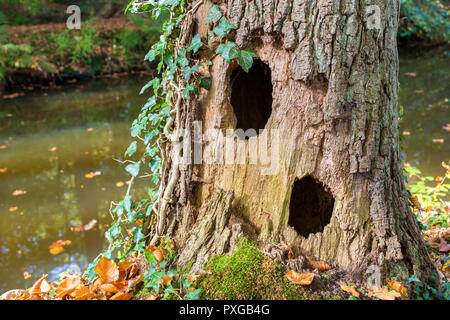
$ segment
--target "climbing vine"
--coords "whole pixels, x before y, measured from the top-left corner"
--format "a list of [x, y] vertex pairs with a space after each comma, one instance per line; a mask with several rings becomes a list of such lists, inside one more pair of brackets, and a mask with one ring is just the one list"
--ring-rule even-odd
[[[200, 67], [210, 68], [214, 57], [219, 55], [228, 63], [234, 60], [247, 72], [250, 68], [257, 54], [250, 49], [241, 49], [228, 37], [237, 27], [231, 24], [216, 5], [211, 7], [206, 23], [212, 25], [205, 40], [198, 34], [191, 36], [190, 32], [185, 30], [199, 6], [203, 4], [203, 0], [193, 3], [177, 0], [161, 0], [157, 1], [131, 1], [125, 11], [137, 14], [149, 14], [153, 20], [166, 15], [159, 41], [153, 44], [144, 59], [157, 65], [157, 75], [142, 88], [139, 94], [152, 93], [131, 126], [132, 141], [125, 152], [125, 157], [130, 157], [139, 151], [143, 154], [137, 162], [127, 159], [122, 162], [127, 164], [125, 169], [131, 176], [127, 191], [123, 199], [117, 203], [111, 202], [110, 212], [113, 222], [105, 234], [109, 246], [89, 265], [85, 274], [90, 281], [96, 276], [94, 268], [101, 256], [119, 261], [142, 254], [146, 256], [150, 266], [144, 278], [145, 287], [158, 292], [164, 289], [164, 297], [168, 298], [172, 293], [179, 295], [172, 285], [162, 286], [164, 277], [172, 278], [178, 271], [165, 269], [177, 253], [172, 251], [173, 245], [170, 239], [163, 237], [167, 222], [167, 212], [169, 204], [172, 200], [175, 186], [179, 178], [179, 168], [181, 160], [180, 117], [181, 107], [189, 98], [199, 94], [201, 89], [209, 89], [211, 79], [200, 76]], [[155, 185], [159, 185], [158, 189], [149, 188], [146, 199], [137, 200], [132, 198], [131, 191], [134, 181], [142, 177], [150, 177]], [[178, 288], [190, 288], [190, 283], [188, 277], [179, 277]], [[155, 258], [156, 249], [169, 252], [167, 261]], [[186, 298], [196, 299], [198, 291], [186, 290]], [[171, 158], [164, 151], [168, 143], [172, 149]]]

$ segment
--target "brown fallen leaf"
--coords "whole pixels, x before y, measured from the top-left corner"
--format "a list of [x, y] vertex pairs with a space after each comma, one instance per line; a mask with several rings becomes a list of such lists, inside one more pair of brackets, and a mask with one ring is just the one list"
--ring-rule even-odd
[[157, 285], [158, 284], [166, 286], [170, 285], [172, 281], [172, 277], [171, 277], [166, 274], [165, 274], [157, 281]]
[[18, 207], [16, 206], [12, 207], [10, 207], [9, 210], [10, 212], [14, 212], [18, 210]]
[[2, 145], [1, 144], [0, 149], [5, 149], [8, 147], [6, 145]]
[[110, 298], [110, 300], [129, 300], [134, 296], [130, 294], [125, 292], [119, 292]]
[[442, 144], [446, 141], [443, 139], [432, 139], [433, 144], [434, 143], [438, 143]]
[[153, 254], [157, 260], [158, 262], [162, 262], [164, 259], [162, 251], [157, 247], [153, 245], [149, 245], [148, 247], [147, 245], [147, 250], [150, 250]]
[[383, 288], [374, 288], [369, 290], [368, 295], [370, 297], [374, 296], [382, 300], [394, 300], [399, 297], [401, 297], [401, 294], [398, 292], [394, 290], [390, 291], [389, 290], [386, 286], [381, 287]]
[[30, 290], [30, 294], [33, 295], [41, 295], [41, 294], [50, 292], [51, 288], [46, 279], [48, 276], [48, 274], [44, 274], [41, 278], [36, 281]]
[[33, 275], [28, 272], [26, 270], [23, 275], [24, 275], [24, 279], [27, 280], [31, 278], [32, 276]]
[[196, 281], [196, 279], [200, 276], [198, 275], [186, 275], [185, 277], [188, 281], [192, 283]]
[[4, 173], [7, 172], [7, 168], [0, 168], [0, 173]]
[[120, 291], [119, 290], [115, 285], [109, 283], [105, 283], [101, 285], [100, 286], [99, 288], [104, 291], [112, 293], [116, 293]]
[[123, 187], [124, 186], [124, 182], [120, 181], [116, 182], [115, 186], [116, 184], [116, 187]]
[[86, 300], [93, 296], [93, 294], [89, 288], [90, 287], [84, 286], [80, 288], [75, 290], [72, 294], [72, 297], [76, 300]]
[[119, 276], [119, 269], [117, 265], [112, 261], [103, 256], [98, 262], [94, 270], [100, 277], [103, 281], [105, 283], [109, 283], [117, 280]]
[[290, 244], [288, 242], [288, 251], [289, 249], [288, 254], [288, 259], [294, 259], [294, 253]]
[[85, 225], [83, 225], [75, 227], [70, 227], [71, 231], [77, 232], [84, 231], [88, 231], [95, 227], [96, 223], [97, 225], [97, 220], [95, 219], [93, 219], [90, 221]]
[[56, 289], [55, 292], [55, 297], [58, 298], [62, 298], [66, 296], [66, 295], [70, 295], [72, 292], [76, 290], [79, 285], [80, 285], [81, 281], [80, 277], [69, 277], [64, 279]]
[[58, 148], [55, 147], [53, 147], [48, 150], [51, 152], [57, 151], [55, 150]]
[[326, 263], [322, 261], [313, 261], [307, 256], [305, 256], [307, 260], [308, 264], [312, 269], [316, 269], [321, 272], [329, 270], [331, 267]]
[[62, 252], [63, 250], [64, 252], [64, 248], [61, 246], [57, 247], [54, 247], [49, 249], [49, 251], [52, 255], [56, 255]]
[[342, 290], [346, 292], [351, 294], [353, 296], [357, 298], [359, 298], [360, 294], [359, 293], [355, 288], [355, 287], [347, 285], [345, 282], [341, 281], [339, 282]]
[[407, 291], [407, 290], [403, 285], [403, 284], [399, 282], [394, 280], [390, 280], [388, 277], [386, 280], [390, 287], [396, 291], [402, 294], [407, 297], [408, 296]]
[[286, 275], [286, 276], [293, 284], [302, 285], [310, 285], [312, 282], [314, 278], [314, 274], [312, 273], [298, 273], [293, 270], [290, 270]]
[[27, 192], [23, 190], [15, 190], [12, 194], [13, 196], [17, 196], [26, 194]]
[[445, 253], [449, 251], [450, 251], [450, 243], [449, 245], [443, 237], [440, 238], [439, 252], [441, 252]]

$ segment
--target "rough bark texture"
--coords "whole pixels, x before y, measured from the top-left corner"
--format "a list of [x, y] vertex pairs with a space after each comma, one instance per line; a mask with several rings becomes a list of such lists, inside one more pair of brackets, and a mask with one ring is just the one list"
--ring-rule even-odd
[[[399, 1], [374, 0], [372, 4], [381, 8], [381, 28], [370, 30], [367, 26], [366, 6], [363, 1], [341, 0], [232, 0], [215, 2], [238, 29], [231, 35], [241, 49], [251, 47], [271, 70], [273, 91], [272, 112], [265, 129], [280, 129], [279, 172], [273, 175], [261, 175], [261, 164], [250, 164], [247, 156], [245, 164], [228, 165], [218, 164], [184, 165], [180, 167], [180, 177], [167, 218], [169, 222], [166, 232], [175, 236], [182, 250], [179, 263], [184, 266], [188, 261], [198, 259], [196, 268], [211, 254], [228, 252], [230, 240], [239, 232], [238, 227], [229, 226], [230, 215], [239, 217], [244, 234], [256, 236], [261, 240], [288, 241], [296, 252], [343, 267], [361, 271], [371, 264], [382, 266], [389, 276], [404, 280], [413, 273], [420, 277], [428, 275], [431, 265], [417, 225], [408, 205], [398, 148], [398, 128], [397, 83], [398, 61], [396, 37], [399, 8]], [[212, 77], [211, 90], [203, 92], [197, 100], [191, 98], [183, 104], [178, 126], [190, 129], [194, 120], [202, 120], [203, 130], [235, 128], [236, 120], [230, 101], [231, 89], [230, 76], [236, 65], [226, 63], [221, 56], [216, 56], [211, 67], [203, 73]], [[310, 175], [334, 196], [334, 207], [330, 221], [321, 232], [300, 236], [288, 223], [291, 194], [294, 180]], [[210, 26], [203, 23], [213, 2], [205, 1], [198, 8], [193, 19], [187, 19], [182, 32], [185, 43], [198, 32], [205, 40]], [[174, 173], [170, 171], [171, 154], [168, 146], [162, 184]], [[202, 141], [204, 150], [214, 153], [214, 148], [208, 148], [208, 142]], [[247, 147], [255, 137], [245, 141]]]

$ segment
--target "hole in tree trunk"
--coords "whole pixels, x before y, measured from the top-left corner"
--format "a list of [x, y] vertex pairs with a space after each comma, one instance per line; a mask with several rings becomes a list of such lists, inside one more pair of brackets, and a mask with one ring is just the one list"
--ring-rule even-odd
[[325, 226], [330, 222], [334, 206], [334, 197], [322, 184], [310, 176], [307, 176], [301, 179], [296, 178], [294, 182], [290, 202], [290, 210], [288, 224], [294, 228], [299, 235], [306, 237], [312, 233], [322, 232]]
[[253, 129], [257, 132], [248, 133], [247, 136], [254, 136], [259, 133], [259, 129], [264, 129], [272, 112], [272, 90], [271, 71], [268, 65], [260, 60], [254, 60], [253, 64], [248, 73], [244, 71], [241, 67], [237, 67], [232, 73], [231, 78], [231, 104], [237, 119], [236, 129], [241, 129], [246, 132], [249, 129]]

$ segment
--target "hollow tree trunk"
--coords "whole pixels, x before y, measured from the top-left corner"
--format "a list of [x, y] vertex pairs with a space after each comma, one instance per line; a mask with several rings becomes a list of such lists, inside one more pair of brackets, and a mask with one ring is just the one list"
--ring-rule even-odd
[[[372, 0], [380, 10], [380, 28], [372, 28], [375, 17], [361, 1], [301, 0], [232, 0], [215, 2], [236, 28], [231, 37], [241, 49], [252, 48], [260, 58], [246, 75], [236, 63], [227, 64], [220, 55], [215, 56], [209, 69], [201, 72], [212, 79], [211, 89], [183, 102], [177, 124], [194, 132], [194, 121], [201, 121], [203, 133], [208, 129], [229, 129], [253, 127], [279, 133], [278, 140], [269, 139], [275, 172], [259, 160], [255, 165], [247, 155], [243, 164], [218, 163], [184, 164], [174, 167], [176, 153], [169, 143], [163, 150], [164, 161], [161, 189], [164, 193], [171, 177], [178, 178], [163, 221], [151, 228], [157, 236], [172, 235], [180, 247], [179, 266], [194, 260], [197, 270], [211, 254], [229, 252], [238, 236], [242, 235], [261, 240], [290, 242], [296, 254], [302, 254], [347, 268], [362, 271], [373, 263], [383, 268], [387, 275], [403, 281], [413, 273], [423, 279], [432, 268], [417, 225], [408, 205], [399, 156], [397, 89], [398, 58], [396, 36], [399, 13], [399, 1]], [[204, 22], [213, 3], [204, 0], [192, 18], [186, 19], [182, 32], [182, 42], [188, 45], [193, 35], [199, 33], [206, 43], [208, 27]], [[207, 153], [217, 158], [230, 156], [220, 151], [213, 140], [191, 142], [191, 147], [202, 145], [204, 158]], [[254, 142], [263, 140], [261, 134], [243, 140], [247, 153]], [[185, 152], [184, 157], [194, 158], [194, 153]]]

